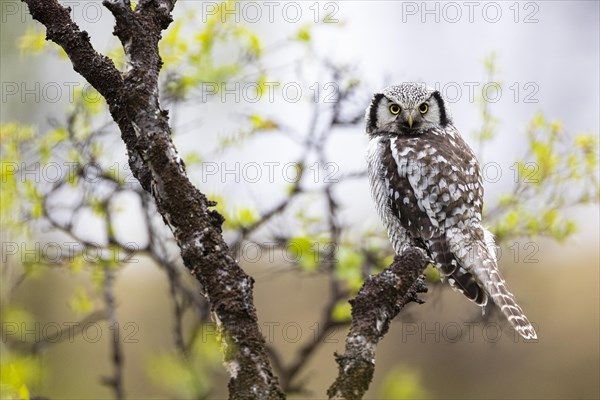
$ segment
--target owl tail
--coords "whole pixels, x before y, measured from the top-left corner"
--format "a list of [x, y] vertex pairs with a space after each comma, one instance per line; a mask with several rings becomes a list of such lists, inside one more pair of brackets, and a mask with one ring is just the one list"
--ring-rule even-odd
[[516, 331], [525, 339], [537, 339], [537, 335], [532, 325], [517, 302], [515, 297], [508, 287], [497, 266], [497, 262], [494, 247], [493, 237], [490, 233], [484, 230], [484, 240], [472, 238], [473, 247], [470, 252], [463, 257], [458, 257], [463, 265], [472, 272], [496, 305], [497, 305]]
[[[532, 325], [517, 302], [515, 297], [508, 287], [497, 266], [497, 262], [494, 257], [484, 257], [476, 258], [473, 271], [478, 280], [482, 283], [486, 291], [514, 328], [524, 339], [537, 339], [537, 335]], [[490, 253], [487, 248], [482, 250], [482, 254]]]

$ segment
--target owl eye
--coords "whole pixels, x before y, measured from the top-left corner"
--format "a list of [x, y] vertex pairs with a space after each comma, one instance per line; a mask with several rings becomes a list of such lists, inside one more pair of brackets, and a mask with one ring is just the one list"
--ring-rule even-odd
[[389, 109], [392, 114], [395, 115], [399, 114], [401, 109], [399, 105], [395, 104], [391, 104], [393, 105], [390, 105]]
[[419, 106], [419, 110], [421, 114], [425, 114], [428, 110], [428, 105], [427, 103], [423, 103]]

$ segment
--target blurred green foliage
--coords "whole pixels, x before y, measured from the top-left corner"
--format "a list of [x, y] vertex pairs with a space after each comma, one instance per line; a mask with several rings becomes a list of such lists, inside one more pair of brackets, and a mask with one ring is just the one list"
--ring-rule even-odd
[[[514, 238], [543, 236], [562, 242], [576, 232], [577, 227], [575, 221], [565, 216], [572, 207], [589, 204], [597, 204], [600, 199], [600, 187], [598, 171], [598, 134], [568, 133], [560, 121], [549, 119], [541, 113], [535, 113], [525, 130], [527, 145], [524, 152], [510, 167], [514, 184], [512, 190], [502, 195], [495, 205], [484, 210], [484, 220], [500, 244]], [[490, 103], [480, 98], [482, 129], [474, 134], [480, 144], [480, 150], [484, 143], [489, 142], [498, 135], [499, 118], [492, 115]], [[496, 57], [494, 53], [483, 61], [490, 81], [494, 81], [497, 72]]]
[[[0, 345], [0, 398], [10, 400], [28, 400], [30, 397], [29, 387], [43, 379], [43, 369], [41, 361], [39, 358], [29, 354], [20, 354], [9, 349], [9, 342], [4, 339], [4, 332], [3, 339]], [[22, 330], [32, 326], [34, 322], [34, 317], [28, 312], [22, 308], [10, 305], [3, 306], [0, 321], [4, 329], [11, 328], [10, 336], [23, 337]]]
[[196, 328], [203, 333], [196, 336], [187, 357], [175, 352], [153, 354], [149, 355], [146, 367], [149, 375], [155, 383], [179, 398], [205, 398], [212, 390], [211, 380], [215, 370], [219, 368], [222, 362], [221, 348], [216, 334], [217, 330], [211, 323]]
[[421, 378], [420, 373], [413, 368], [405, 367], [398, 367], [386, 373], [385, 377], [380, 390], [380, 397], [383, 399], [406, 400], [414, 400], [430, 398], [432, 397], [427, 391]]

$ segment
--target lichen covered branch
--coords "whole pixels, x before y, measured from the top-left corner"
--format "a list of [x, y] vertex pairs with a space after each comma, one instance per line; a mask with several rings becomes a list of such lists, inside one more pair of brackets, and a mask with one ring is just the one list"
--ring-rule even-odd
[[361, 399], [368, 389], [373, 377], [375, 362], [375, 352], [378, 343], [388, 331], [390, 323], [407, 303], [414, 301], [419, 301], [416, 294], [426, 291], [423, 280], [419, 277], [429, 262], [428, 257], [420, 249], [412, 248], [395, 258], [394, 262], [386, 269], [377, 275], [368, 277], [365, 281], [357, 296], [350, 302], [352, 306], [352, 321], [349, 333], [347, 337], [344, 354], [336, 354], [336, 360], [339, 366], [338, 376], [327, 392], [330, 399], [346, 399], [350, 400]]
[[200, 282], [209, 301], [212, 314], [220, 330], [225, 350], [225, 359], [230, 375], [229, 389], [231, 398], [248, 399], [276, 399], [283, 398], [277, 379], [272, 372], [263, 337], [259, 329], [253, 301], [253, 279], [242, 270], [232, 256], [221, 232], [222, 216], [209, 208], [214, 205], [188, 179], [185, 167], [172, 141], [167, 111], [160, 108], [159, 101], [158, 78], [162, 63], [158, 50], [158, 43], [162, 32], [170, 23], [174, 0], [141, 0], [133, 11], [125, 1], [104, 1], [105, 6], [114, 14], [116, 20], [115, 33], [122, 42], [128, 61], [128, 71], [120, 73], [110, 59], [97, 53], [91, 45], [87, 33], [80, 30], [70, 17], [68, 9], [63, 7], [55, 0], [25, 0], [33, 17], [47, 27], [47, 38], [62, 46], [71, 60], [75, 70], [90, 82], [105, 98], [113, 118], [121, 130], [121, 136], [127, 147], [131, 170], [144, 189], [152, 194], [159, 212], [171, 230], [178, 245], [185, 265]]

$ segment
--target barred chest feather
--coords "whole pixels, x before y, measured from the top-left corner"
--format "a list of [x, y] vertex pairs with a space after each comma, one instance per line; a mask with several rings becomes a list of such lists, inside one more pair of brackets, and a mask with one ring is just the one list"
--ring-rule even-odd
[[396, 229], [395, 219], [400, 219], [402, 226], [410, 232], [413, 238], [430, 239], [435, 231], [444, 231], [449, 227], [461, 229], [481, 224], [481, 211], [483, 204], [483, 186], [478, 163], [472, 151], [453, 128], [440, 131], [433, 130], [418, 136], [386, 135], [379, 135], [372, 138], [369, 145], [368, 162], [369, 176], [373, 198], [376, 203], [379, 214], [389, 231], [392, 223]]
[[384, 154], [390, 143], [389, 138], [377, 137], [373, 137], [369, 143], [367, 157], [367, 163], [368, 177], [371, 190], [371, 194], [376, 206], [376, 210], [386, 229], [392, 245], [396, 254], [400, 254], [410, 243], [407, 232], [402, 225], [398, 216], [394, 214], [391, 203], [389, 200], [390, 187], [390, 183], [386, 176], [386, 171], [385, 166], [382, 161]]

